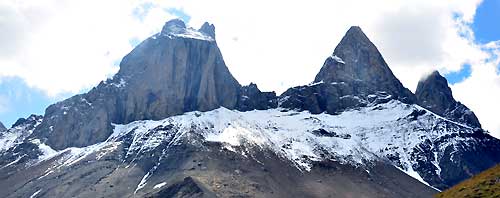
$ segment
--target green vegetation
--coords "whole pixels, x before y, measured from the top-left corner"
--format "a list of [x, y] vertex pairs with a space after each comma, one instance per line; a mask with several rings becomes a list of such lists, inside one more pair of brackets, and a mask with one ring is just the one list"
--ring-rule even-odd
[[458, 184], [451, 188], [436, 195], [437, 198], [474, 198], [478, 197], [493, 198], [500, 198], [500, 164], [495, 166]]

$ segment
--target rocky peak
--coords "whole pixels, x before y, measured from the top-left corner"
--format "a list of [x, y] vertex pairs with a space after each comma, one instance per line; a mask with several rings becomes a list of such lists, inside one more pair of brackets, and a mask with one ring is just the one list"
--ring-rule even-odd
[[209, 23], [205, 22], [202, 27], [198, 30], [195, 29], [191, 27], [186, 27], [186, 25], [182, 20], [178, 19], [174, 19], [165, 23], [160, 34], [153, 36], [156, 38], [157, 36], [178, 37], [207, 41], [215, 41], [215, 29], [214, 25], [210, 25]]
[[450, 88], [446, 79], [437, 71], [433, 71], [433, 72], [422, 78], [419, 82], [415, 94], [417, 99], [417, 103], [421, 106], [439, 115], [447, 118], [454, 121], [462, 123], [468, 125], [472, 127], [481, 127], [480, 123], [474, 113], [468, 108], [464, 105], [454, 99]]
[[19, 118], [12, 126], [13, 129], [14, 127], [26, 124], [31, 124], [33, 125], [37, 122], [43, 118], [43, 116], [39, 115], [37, 115], [33, 114], [26, 118]]
[[112, 123], [119, 124], [124, 124], [139, 120], [157, 120], [191, 111], [208, 111], [221, 107], [243, 111], [276, 107], [276, 96], [274, 92], [261, 92], [255, 84], [248, 87], [242, 87], [232, 75], [226, 65], [216, 42], [212, 42], [215, 35], [214, 26], [206, 22], [198, 31], [186, 26], [182, 20], [176, 19], [166, 22], [161, 32], [147, 39], [141, 43], [122, 59], [118, 73], [112, 78], [102, 82], [87, 93], [75, 96], [50, 106], [46, 109], [45, 118], [33, 134], [44, 141], [48, 145], [58, 150], [70, 147], [81, 147], [91, 145], [106, 140], [113, 131]]
[[206, 34], [215, 39], [215, 27], [214, 25], [207, 22], [205, 22], [201, 27], [199, 30], [201, 32]]
[[232, 109], [237, 108], [241, 86], [231, 74], [225, 64], [224, 60], [216, 42], [212, 42], [215, 34], [213, 25], [205, 24], [199, 31], [189, 27], [179, 18], [166, 22], [161, 32], [145, 40], [121, 60], [119, 72], [112, 78], [104, 81], [87, 93], [78, 95], [48, 107], [46, 111], [46, 118], [34, 134], [46, 139], [46, 143], [54, 149], [63, 149], [69, 147], [79, 147], [91, 145], [105, 140], [112, 132], [113, 128], [111, 123], [123, 124], [138, 120], [157, 120], [191, 111], [209, 111], [223, 106]]
[[180, 19], [173, 19], [171, 20], [166, 22], [164, 26], [163, 27], [161, 32], [164, 33], [168, 34], [169, 33], [181, 33], [185, 31], [186, 30], [186, 26], [184, 22]]
[[238, 99], [237, 109], [241, 111], [247, 111], [256, 109], [261, 110], [273, 108], [277, 108], [277, 98], [275, 92], [262, 92], [258, 89], [257, 84], [251, 83], [249, 85], [241, 87], [240, 96]]
[[358, 26], [353, 26], [347, 32], [335, 49], [332, 56], [328, 57], [320, 71], [316, 76], [314, 82], [339, 83], [350, 86], [353, 91], [349, 94], [360, 96], [366, 96], [370, 94], [374, 94], [380, 92], [385, 92], [393, 97], [405, 102], [411, 103], [415, 100], [413, 94], [401, 84], [401, 83], [394, 75], [383, 58], [381, 54], [373, 43], [368, 38]]
[[436, 113], [441, 115], [448, 109], [454, 106], [456, 102], [452, 95], [452, 91], [448, 86], [448, 82], [444, 77], [440, 75], [438, 71], [433, 71], [433, 72], [419, 81], [415, 94], [418, 100], [418, 104]]
[[399, 80], [395, 77], [380, 53], [373, 43], [368, 38], [359, 27], [353, 26], [347, 32], [335, 49], [333, 54], [327, 58], [312, 84], [310, 85], [292, 88], [283, 93], [279, 102], [280, 107], [294, 109], [307, 110], [313, 113], [318, 113], [325, 112], [332, 114], [336, 114], [348, 109], [363, 107], [375, 103], [381, 103], [396, 99], [406, 103], [415, 103], [415, 97], [412, 92], [403, 86]]

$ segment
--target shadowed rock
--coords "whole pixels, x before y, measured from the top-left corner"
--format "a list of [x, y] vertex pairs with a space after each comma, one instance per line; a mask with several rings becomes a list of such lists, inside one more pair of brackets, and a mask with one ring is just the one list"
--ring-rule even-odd
[[359, 27], [353, 26], [347, 32], [335, 49], [333, 54], [327, 58], [322, 68], [316, 76], [313, 85], [296, 87], [287, 90], [281, 97], [281, 106], [287, 108], [306, 110], [316, 113], [327, 112], [333, 114], [341, 112], [347, 109], [362, 107], [373, 102], [386, 102], [392, 99], [397, 99], [406, 103], [413, 103], [416, 101], [413, 93], [403, 86], [399, 80], [394, 75], [375, 46], [362, 31]]
[[4, 123], [0, 122], [0, 133], [1, 131], [5, 131], [8, 129], [2, 124]]
[[426, 77], [421, 79], [418, 84], [417, 89], [415, 93], [419, 105], [439, 115], [447, 118], [454, 121], [465, 124], [469, 126], [474, 127], [481, 128], [479, 121], [473, 112], [468, 108], [464, 105], [454, 99], [452, 93], [451, 89], [449, 88], [447, 80], [442, 76], [440, 75], [438, 71], [434, 71]]
[[[104, 141], [112, 132], [112, 123], [123, 124], [138, 120], [152, 119], [156, 120], [191, 111], [209, 111], [222, 106], [231, 109], [238, 109], [238, 103], [240, 96], [240, 92], [246, 92], [231, 74], [226, 66], [216, 42], [213, 41], [215, 26], [205, 23], [199, 31], [189, 28], [181, 20], [175, 19], [166, 23], [161, 32], [145, 40], [123, 58], [120, 64], [120, 70], [113, 78], [102, 82], [86, 94], [78, 95], [50, 106], [46, 110], [44, 122], [37, 129], [35, 134], [55, 149], [63, 149], [69, 147], [81, 147]], [[242, 109], [247, 110], [267, 108], [255, 102], [241, 102]], [[261, 92], [257, 90], [256, 94], [249, 95], [248, 101], [252, 101], [260, 97]], [[265, 100], [271, 100], [275, 95], [264, 96]]]

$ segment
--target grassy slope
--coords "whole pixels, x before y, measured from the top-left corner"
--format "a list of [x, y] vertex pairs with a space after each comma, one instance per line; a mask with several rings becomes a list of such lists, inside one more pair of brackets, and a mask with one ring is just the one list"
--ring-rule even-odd
[[479, 197], [491, 197], [500, 198], [500, 164], [499, 164], [491, 168], [462, 182], [447, 190], [436, 195], [436, 197], [440, 198], [444, 198]]

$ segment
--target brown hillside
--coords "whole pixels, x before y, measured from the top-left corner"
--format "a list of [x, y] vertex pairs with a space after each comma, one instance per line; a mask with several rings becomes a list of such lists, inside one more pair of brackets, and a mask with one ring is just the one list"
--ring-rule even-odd
[[458, 184], [451, 188], [436, 195], [436, 197], [441, 198], [471, 198], [475, 197], [496, 198], [500, 198], [500, 164], [499, 164], [477, 175]]

